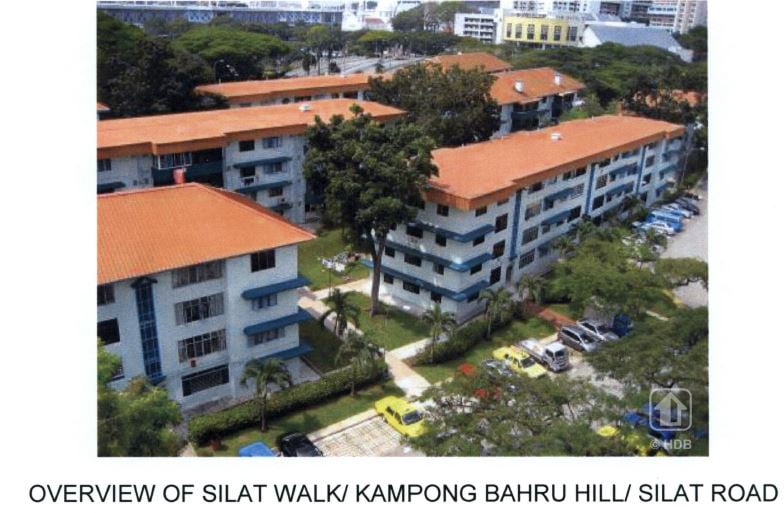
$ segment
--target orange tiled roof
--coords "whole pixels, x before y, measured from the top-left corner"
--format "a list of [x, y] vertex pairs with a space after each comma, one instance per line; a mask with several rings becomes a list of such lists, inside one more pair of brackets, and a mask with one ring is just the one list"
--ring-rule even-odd
[[98, 284], [109, 283], [182, 267], [302, 242], [315, 238], [312, 234], [239, 194], [194, 183], [183, 185], [136, 190], [98, 196]]
[[323, 94], [349, 92], [364, 90], [369, 88], [368, 80], [372, 75], [361, 73], [356, 74], [300, 77], [267, 80], [258, 80], [201, 85], [193, 89], [198, 93], [209, 93], [221, 96], [233, 102], [265, 100], [293, 96], [306, 96], [316, 94]]
[[[616, 116], [602, 116], [595, 118], [571, 121], [546, 129], [529, 132], [517, 132], [503, 138], [455, 148], [444, 148], [433, 151], [433, 159], [438, 168], [438, 176], [430, 179], [431, 187], [425, 192], [429, 200], [469, 210], [506, 198], [515, 190], [567, 171], [647, 143], [664, 138], [676, 137], [684, 132], [684, 127], [666, 122], [638, 117]], [[560, 133], [560, 139], [553, 141], [552, 133]]]
[[[518, 70], [495, 74], [496, 79], [491, 88], [491, 95], [500, 105], [512, 103], [526, 103], [537, 101], [542, 97], [557, 94], [572, 93], [585, 88], [583, 83], [565, 74], [561, 74], [561, 84], [556, 86], [555, 79], [557, 71], [549, 67], [530, 69]], [[523, 93], [518, 93], [514, 86], [517, 81], [523, 81]]]
[[498, 58], [491, 54], [484, 52], [474, 52], [470, 53], [466, 53], [450, 55], [440, 55], [427, 60], [439, 64], [446, 69], [456, 65], [460, 68], [466, 70], [483, 67], [486, 72], [492, 73], [511, 70], [513, 65]]
[[[319, 115], [324, 121], [338, 114], [348, 117], [352, 116], [349, 109], [354, 104], [358, 104], [369, 114], [380, 121], [403, 115], [404, 111], [377, 103], [350, 99], [332, 99], [312, 102], [195, 112], [98, 121], [98, 158], [111, 158], [121, 156], [145, 154], [162, 154], [220, 147], [230, 141], [274, 135], [301, 134]], [[303, 111], [300, 106], [309, 105], [309, 110]]]

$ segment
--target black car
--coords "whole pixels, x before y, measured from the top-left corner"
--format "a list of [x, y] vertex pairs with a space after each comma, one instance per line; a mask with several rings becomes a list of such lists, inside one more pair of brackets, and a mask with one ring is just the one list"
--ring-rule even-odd
[[319, 448], [313, 444], [306, 435], [298, 432], [291, 432], [279, 436], [277, 440], [277, 445], [283, 456], [288, 457], [320, 457], [324, 455]]

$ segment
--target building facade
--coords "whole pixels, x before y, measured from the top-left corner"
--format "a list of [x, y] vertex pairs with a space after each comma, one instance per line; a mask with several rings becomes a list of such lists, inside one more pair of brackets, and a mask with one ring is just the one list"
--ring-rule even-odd
[[327, 121], [334, 115], [352, 116], [349, 108], [356, 103], [374, 118], [384, 121], [403, 115], [401, 110], [374, 103], [343, 99], [299, 103], [110, 120], [98, 122], [98, 193], [174, 184], [177, 179], [177, 170], [184, 170], [184, 181], [205, 183], [241, 193], [297, 223], [304, 223], [315, 210], [316, 199], [309, 196], [302, 168], [305, 152], [305, 130], [318, 116]]
[[581, 17], [549, 16], [538, 16], [521, 14], [503, 16], [503, 41], [505, 42], [541, 48], [564, 46], [577, 46], [580, 42], [583, 25]]
[[300, 359], [312, 349], [299, 338], [298, 323], [310, 317], [298, 308], [298, 289], [308, 282], [297, 274], [297, 244], [315, 237], [239, 195], [198, 184], [184, 185], [103, 195], [98, 197], [98, 335], [106, 350], [119, 356], [123, 366], [111, 384], [123, 388], [132, 377], [143, 376], [167, 389], [169, 395], [186, 409], [221, 399], [235, 399], [250, 396], [253, 389], [239, 384], [245, 363], [253, 359], [274, 357], [284, 359], [296, 382], [317, 379], [319, 375]]
[[603, 116], [596, 118], [566, 122], [554, 127], [533, 132], [519, 132], [503, 138], [457, 148], [436, 150], [433, 155], [439, 174], [432, 178], [416, 221], [390, 232], [388, 248], [382, 259], [381, 298], [421, 313], [438, 303], [462, 322], [484, 310], [478, 295], [483, 289], [513, 286], [523, 274], [538, 274], [546, 271], [557, 256], [550, 245], [584, 215], [598, 222], [616, 213], [627, 197], [638, 197], [646, 206], [656, 202], [673, 182], [680, 169], [685, 143], [684, 127], [664, 122], [628, 116]]
[[331, 75], [234, 82], [200, 85], [193, 90], [198, 94], [211, 94], [219, 96], [225, 99], [231, 108], [284, 104], [308, 101], [345, 98], [364, 100], [364, 92], [369, 89], [369, 79], [372, 75], [359, 73], [350, 75]]
[[475, 38], [487, 44], [500, 44], [502, 41], [500, 28], [502, 23], [502, 11], [499, 9], [495, 9], [489, 12], [467, 13], [456, 13], [454, 25], [454, 33], [459, 36]]

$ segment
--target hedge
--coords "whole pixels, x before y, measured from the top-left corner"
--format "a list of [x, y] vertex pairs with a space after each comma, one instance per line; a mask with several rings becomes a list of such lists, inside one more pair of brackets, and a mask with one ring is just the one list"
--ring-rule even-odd
[[[410, 363], [414, 365], [424, 365], [432, 363], [440, 363], [452, 360], [464, 354], [487, 338], [487, 323], [485, 319], [477, 319], [460, 328], [446, 341], [436, 344], [432, 361], [431, 357], [431, 346], [426, 346], [413, 357]], [[513, 318], [523, 318], [522, 306], [519, 302], [515, 302], [511, 311], [493, 322], [492, 333], [508, 325]]]
[[[350, 390], [351, 384], [351, 369], [347, 367], [323, 375], [319, 380], [300, 384], [275, 393], [269, 396], [267, 403], [267, 418], [270, 419], [320, 402]], [[249, 400], [218, 412], [195, 416], [188, 422], [188, 438], [192, 443], [199, 445], [247, 427], [260, 423], [261, 413], [258, 401]], [[358, 377], [357, 388], [379, 381], [387, 375], [387, 367], [383, 359], [378, 359], [372, 367]]]

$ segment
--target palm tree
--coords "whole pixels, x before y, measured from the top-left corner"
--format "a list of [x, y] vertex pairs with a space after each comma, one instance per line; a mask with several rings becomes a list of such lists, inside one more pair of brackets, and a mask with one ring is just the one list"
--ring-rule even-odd
[[565, 234], [555, 239], [550, 246], [553, 250], [557, 251], [560, 257], [566, 257], [575, 250], [576, 246], [575, 241], [570, 234]]
[[332, 306], [320, 317], [319, 321], [323, 327], [327, 316], [335, 313], [335, 323], [333, 331], [337, 336], [342, 336], [348, 325], [349, 319], [356, 327], [358, 324], [358, 320], [360, 312], [359, 308], [355, 305], [349, 302], [350, 293], [342, 293], [339, 288], [334, 288], [330, 294], [326, 303]]
[[255, 399], [259, 402], [261, 411], [261, 429], [263, 432], [267, 430], [266, 417], [267, 401], [269, 393], [269, 384], [277, 385], [281, 389], [286, 388], [292, 385], [292, 377], [283, 360], [275, 358], [250, 360], [245, 366], [240, 382], [241, 386], [246, 386], [247, 381], [251, 379], [255, 381]]
[[433, 363], [435, 348], [438, 340], [442, 334], [446, 333], [451, 335], [456, 326], [456, 320], [452, 313], [443, 311], [439, 304], [435, 304], [432, 308], [423, 315], [423, 319], [430, 327], [431, 342], [430, 345], [430, 363]]
[[533, 300], [534, 303], [541, 304], [543, 300], [545, 284], [545, 280], [541, 276], [531, 275], [523, 275], [518, 283], [517, 289], [523, 301], [528, 301]]
[[359, 333], [350, 329], [347, 334], [344, 340], [338, 349], [335, 359], [337, 366], [346, 361], [350, 366], [352, 370], [351, 388], [350, 395], [355, 397], [355, 388], [359, 373], [363, 369], [371, 365], [381, 354], [380, 348], [371, 341], [368, 335]]
[[480, 294], [480, 298], [486, 300], [485, 309], [485, 314], [487, 321], [487, 337], [489, 340], [492, 330], [493, 322], [499, 317], [501, 313], [511, 305], [512, 301], [512, 296], [506, 289], [502, 288], [497, 290], [489, 289], [484, 289]]

